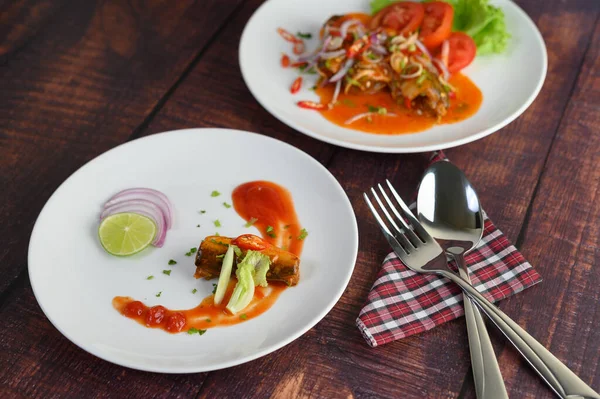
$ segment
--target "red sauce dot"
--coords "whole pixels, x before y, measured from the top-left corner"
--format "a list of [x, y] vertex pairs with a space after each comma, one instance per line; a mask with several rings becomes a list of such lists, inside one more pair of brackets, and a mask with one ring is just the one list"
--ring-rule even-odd
[[165, 314], [167, 310], [164, 306], [159, 305], [153, 307], [149, 309], [146, 315], [146, 326], [156, 326], [160, 325], [165, 317]]
[[125, 306], [125, 307], [122, 312], [126, 317], [134, 318], [139, 317], [143, 314], [144, 310], [145, 307], [143, 303], [139, 301], [134, 301]]
[[166, 321], [166, 330], [172, 333], [179, 332], [183, 329], [186, 324], [186, 320], [185, 316], [181, 313], [180, 312], [176, 312], [169, 316]]

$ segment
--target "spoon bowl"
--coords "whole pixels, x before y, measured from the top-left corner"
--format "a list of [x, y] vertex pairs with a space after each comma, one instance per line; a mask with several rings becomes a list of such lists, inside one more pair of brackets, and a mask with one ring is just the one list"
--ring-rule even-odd
[[417, 203], [418, 219], [428, 232], [446, 251], [456, 255], [465, 254], [476, 246], [482, 238], [484, 227], [483, 215], [476, 192], [462, 171], [450, 162], [442, 161], [434, 164], [426, 170], [418, 191]]

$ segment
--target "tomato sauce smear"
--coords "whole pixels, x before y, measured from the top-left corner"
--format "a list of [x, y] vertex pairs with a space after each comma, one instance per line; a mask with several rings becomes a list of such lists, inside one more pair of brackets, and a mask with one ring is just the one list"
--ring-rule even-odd
[[268, 310], [287, 286], [280, 284], [270, 283], [268, 287], [256, 287], [255, 294], [253, 300], [243, 312], [233, 315], [225, 309], [237, 281], [234, 277], [230, 282], [225, 296], [222, 302], [218, 305], [214, 303], [214, 294], [204, 298], [200, 304], [194, 308], [183, 310], [170, 310], [161, 305], [149, 307], [141, 302], [130, 297], [118, 296], [113, 299], [113, 307], [123, 315], [149, 328], [158, 328], [170, 333], [176, 333], [189, 330], [193, 328], [200, 330], [216, 327], [234, 325], [251, 319], [258, 316]]
[[[438, 122], [435, 117], [427, 115], [419, 115], [415, 112], [396, 102], [388, 91], [383, 91], [372, 94], [340, 94], [336, 105], [330, 110], [319, 111], [328, 120], [339, 126], [374, 134], [394, 135], [418, 132], [428, 129], [437, 124], [454, 123], [468, 118], [477, 112], [481, 105], [483, 98], [481, 91], [469, 78], [459, 72], [448, 81], [456, 88], [456, 97], [451, 99], [447, 114]], [[369, 118], [360, 119], [350, 124], [345, 124], [348, 120], [357, 115], [368, 111], [372, 107], [378, 107], [385, 108], [387, 112], [397, 116], [391, 116], [374, 114]], [[321, 103], [327, 104], [332, 100], [334, 92], [334, 85], [328, 85], [316, 89], [316, 93], [320, 96]]]
[[[171, 310], [161, 305], [150, 307], [139, 301], [127, 296], [117, 296], [112, 300], [113, 307], [124, 316], [132, 319], [146, 327], [161, 329], [170, 333], [178, 333], [192, 329], [202, 330], [241, 323], [256, 317], [270, 309], [287, 286], [281, 283], [270, 282], [268, 287], [256, 287], [254, 297], [250, 304], [240, 313], [232, 315], [225, 309], [237, 282], [233, 276], [220, 304], [214, 304], [214, 295], [210, 295], [203, 299], [199, 305], [193, 308], [182, 310]], [[303, 240], [298, 238], [301, 233], [301, 226], [297, 218], [291, 195], [287, 190], [278, 184], [266, 181], [255, 181], [240, 185], [233, 191], [233, 205], [238, 214], [248, 221], [255, 221], [253, 226], [259, 229], [264, 239], [299, 256], [302, 250]]]

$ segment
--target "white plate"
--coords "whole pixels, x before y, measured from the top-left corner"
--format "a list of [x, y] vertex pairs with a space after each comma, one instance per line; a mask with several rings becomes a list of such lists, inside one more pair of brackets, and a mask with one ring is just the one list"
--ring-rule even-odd
[[[422, 152], [458, 146], [478, 139], [497, 131], [518, 117], [533, 101], [541, 89], [547, 71], [547, 55], [542, 36], [532, 21], [519, 7], [509, 0], [491, 0], [493, 4], [501, 7], [505, 14], [507, 27], [512, 37], [507, 50], [504, 54], [478, 57], [463, 72], [471, 78], [483, 93], [483, 104], [477, 113], [469, 119], [453, 124], [439, 125], [418, 133], [397, 135], [375, 135], [340, 127], [328, 121], [315, 111], [301, 109], [295, 104], [299, 99], [318, 101], [318, 96], [309, 89], [314, 83], [305, 83], [303, 88], [297, 95], [291, 95], [289, 89], [298, 72], [291, 68], [285, 69], [280, 66], [281, 53], [291, 54], [291, 46], [275, 32], [279, 26], [291, 32], [313, 32], [313, 39], [307, 42], [307, 49], [312, 51], [317, 45], [317, 33], [324, 22], [332, 15], [353, 12], [369, 12], [369, 0], [304, 0], [300, 1], [278, 0], [269, 0], [258, 9], [247, 23], [240, 42], [239, 57], [242, 75], [250, 91], [261, 105], [274, 116], [287, 125], [314, 138], [333, 144], [360, 150], [397, 153]], [[302, 75], [314, 79], [312, 75]]]
[[[50, 198], [39, 216], [32, 233], [29, 250], [29, 275], [35, 296], [45, 314], [58, 330], [79, 347], [107, 361], [141, 370], [171, 373], [202, 372], [240, 364], [277, 350], [300, 336], [321, 320], [336, 303], [347, 285], [354, 267], [358, 245], [357, 223], [350, 202], [338, 182], [322, 165], [306, 154], [287, 144], [261, 135], [227, 129], [190, 129], [154, 135], [122, 145], [94, 159], [69, 177]], [[232, 209], [225, 209], [223, 201], [231, 202], [231, 192], [238, 184], [259, 179], [279, 183], [291, 191], [299, 220], [309, 232], [301, 258], [301, 279], [298, 285], [283, 292], [272, 308], [256, 318], [234, 326], [210, 329], [204, 335], [170, 334], [160, 330], [146, 328], [118, 313], [111, 305], [112, 297], [120, 295], [132, 296], [151, 306], [161, 304], [174, 309], [192, 308], [212, 292], [212, 282], [193, 278], [194, 258], [183, 256], [191, 247], [197, 247], [202, 239], [218, 230], [220, 234], [231, 236], [257, 231], [243, 227], [245, 221]], [[109, 255], [101, 247], [97, 238], [98, 218], [104, 202], [118, 191], [129, 187], [150, 187], [163, 191], [174, 203], [175, 219], [163, 248], [149, 248], [132, 257], [120, 258]], [[179, 263], [171, 268], [166, 264], [173, 258]], [[209, 195], [216, 189], [223, 195], [213, 198]], [[173, 269], [170, 277], [161, 273], [163, 269]], [[212, 224], [218, 218], [223, 226], [218, 229]], [[153, 280], [146, 280], [147, 275], [155, 275]]]

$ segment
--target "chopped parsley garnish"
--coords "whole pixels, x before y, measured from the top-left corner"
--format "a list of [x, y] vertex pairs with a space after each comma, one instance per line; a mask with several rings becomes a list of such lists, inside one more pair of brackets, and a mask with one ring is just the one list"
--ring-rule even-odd
[[227, 246], [229, 245], [223, 242], [215, 240], [217, 239], [211, 238], [210, 241], [215, 244], [220, 245]]
[[255, 223], [259, 220], [258, 219], [253, 217], [249, 219], [245, 225], [245, 227], [249, 228], [250, 227]]
[[213, 294], [215, 294], [216, 293], [217, 285], [216, 283], [211, 284], [213, 285], [212, 295]]
[[150, 275], [145, 279], [150, 280], [154, 279], [154, 276], [152, 275]]
[[298, 240], [304, 240], [308, 235], [308, 234], [307, 230], [303, 228], [304, 229], [301, 229], [299, 237], [298, 235]]
[[268, 225], [266, 230], [268, 232], [266, 233], [273, 232], [274, 228], [273, 227], [269, 225], [269, 227]]
[[248, 318], [247, 314], [241, 314], [240, 317], [240, 319], [245, 320]]
[[162, 293], [162, 291], [159, 292], [154, 296], [159, 297], [160, 297]]
[[312, 87], [308, 89], [314, 91], [317, 89], [317, 86], [312, 86]]
[[162, 273], [166, 275], [170, 276], [170, 275], [172, 271], [173, 270], [163, 270]]
[[310, 33], [305, 33], [299, 32], [298, 31], [297, 36], [304, 39], [310, 39], [312, 38], [312, 34]]
[[274, 229], [273, 227], [269, 225], [266, 230], [267, 235], [268, 235], [273, 238], [276, 238], [276, 234], [274, 233]]
[[218, 191], [214, 190], [213, 192], [212, 190], [211, 197], [217, 197], [222, 194]]
[[185, 256], [192, 256], [192, 254], [194, 254], [197, 250], [197, 248], [193, 247], [192, 249], [191, 247], [189, 251], [185, 253]]
[[226, 208], [230, 208], [233, 206], [227, 203], [228, 202], [223, 202], [223, 206]]
[[377, 60], [378, 58], [375, 54], [371, 53], [369, 53], [367, 54], [367, 58], [368, 58], [372, 60]]
[[217, 232], [216, 231], [214, 235], [216, 236], [220, 236], [221, 235]]
[[190, 252], [193, 253], [194, 253], [198, 250], [197, 249], [196, 247], [192, 247], [191, 249], [190, 247]]
[[208, 318], [204, 320], [209, 323], [212, 321], [210, 320], [212, 319]]
[[174, 260], [172, 259], [171, 259], [168, 261], [168, 265], [174, 265], [178, 263]]
[[197, 228], [201, 227], [199, 223], [197, 226]]
[[348, 99], [342, 99], [341, 103], [349, 107], [356, 107], [356, 105], [352, 100]]
[[384, 107], [380, 107], [369, 105], [367, 105], [368, 111], [372, 113], [376, 113], [382, 115], [388, 114], [387, 113], [387, 109]]
[[195, 287], [192, 291], [192, 295], [193, 294], [197, 293], [197, 289]]
[[200, 335], [200, 336], [204, 334], [207, 330], [200, 330], [193, 327], [192, 327], [186, 332], [190, 335], [196, 334]]
[[221, 224], [219, 220], [218, 219], [213, 222], [216, 228], [217, 227], [221, 227]]
[[289, 225], [284, 225], [284, 227], [282, 228], [287, 229], [292, 225], [287, 224]]
[[206, 210], [200, 210], [199, 213], [201, 214], [205, 214], [206, 212]]

